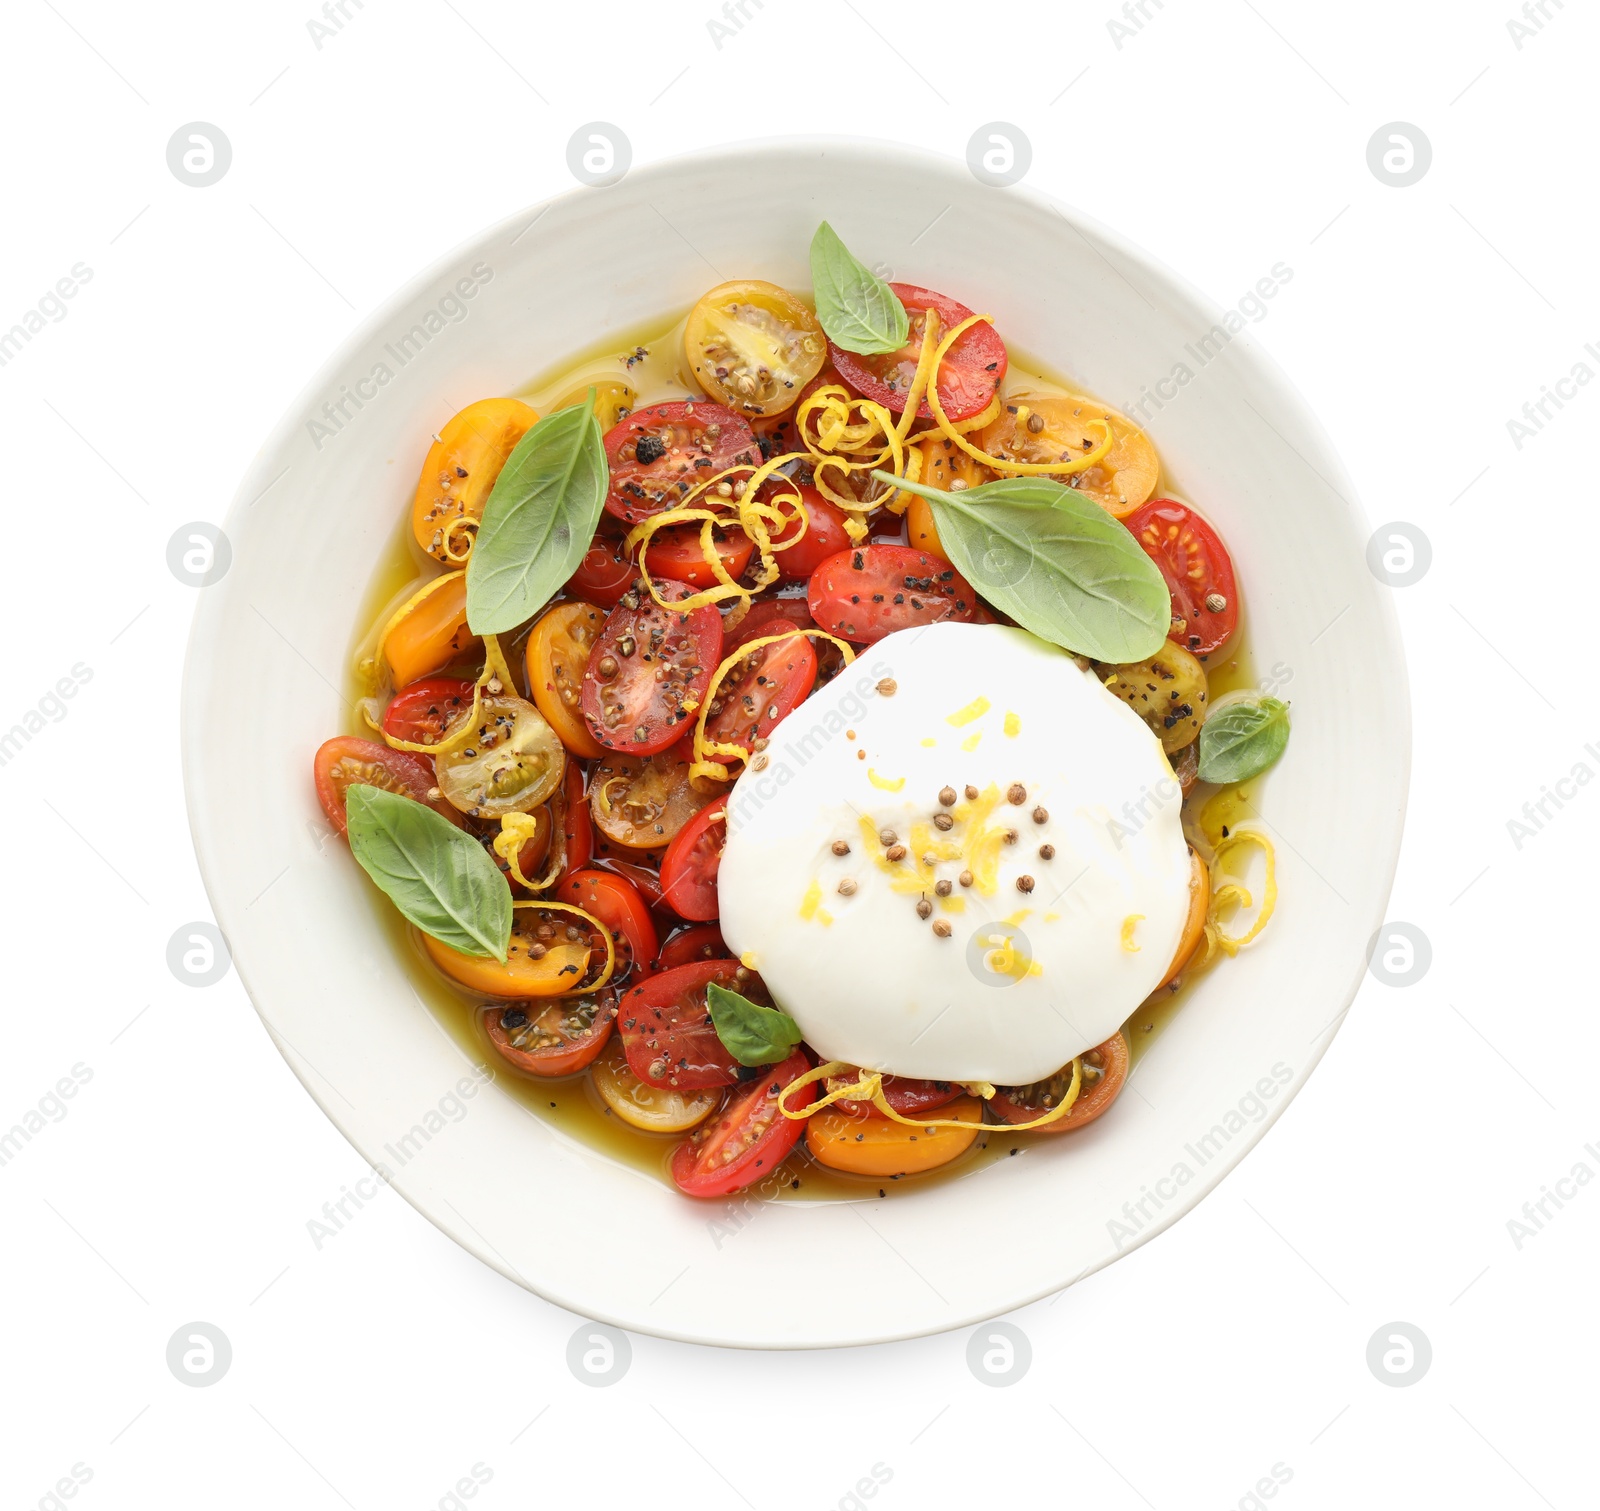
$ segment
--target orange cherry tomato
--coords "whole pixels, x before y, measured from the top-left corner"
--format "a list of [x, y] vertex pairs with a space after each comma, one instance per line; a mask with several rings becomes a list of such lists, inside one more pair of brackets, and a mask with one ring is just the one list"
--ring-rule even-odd
[[331, 826], [341, 835], [346, 834], [345, 795], [349, 785], [369, 785], [422, 802], [460, 827], [463, 817], [438, 793], [431, 764], [427, 759], [359, 738], [340, 736], [323, 743], [314, 757], [314, 780], [318, 799]]
[[412, 509], [412, 531], [422, 549], [444, 563], [459, 565], [469, 552], [472, 531], [457, 528], [461, 520], [479, 520], [485, 502], [504, 464], [538, 416], [528, 405], [511, 398], [492, 398], [473, 403], [452, 417], [438, 434], [423, 463]]
[[395, 685], [400, 688], [435, 673], [468, 655], [481, 641], [468, 627], [466, 611], [466, 586], [464, 573], [455, 573], [436, 580], [436, 584], [414, 598], [403, 616], [388, 629], [379, 653], [389, 665]]
[[1074, 488], [1094, 499], [1118, 519], [1130, 514], [1150, 497], [1159, 475], [1159, 458], [1144, 432], [1125, 416], [1082, 395], [1044, 396], [1009, 394], [997, 418], [982, 429], [977, 438], [979, 449], [997, 458], [1037, 465], [1076, 458], [1103, 440], [1103, 421], [1111, 426], [1114, 438], [1111, 449], [1099, 462], [1075, 475]]
[[473, 991], [500, 998], [530, 998], [574, 994], [580, 989], [593, 963], [604, 963], [605, 943], [582, 919], [567, 911], [531, 906], [515, 908], [506, 962], [459, 952], [424, 933], [420, 936], [428, 956], [449, 978]]
[[600, 920], [611, 932], [618, 956], [612, 981], [618, 982], [633, 969], [646, 970], [654, 960], [658, 947], [657, 932], [646, 902], [637, 889], [620, 875], [596, 869], [588, 868], [569, 873], [560, 880], [553, 894], [556, 900], [580, 907]]
[[874, 1176], [895, 1176], [922, 1172], [950, 1162], [971, 1147], [982, 1127], [983, 1104], [977, 1097], [963, 1096], [927, 1115], [932, 1118], [956, 1120], [968, 1126], [917, 1130], [872, 1111], [864, 1114], [840, 1111], [837, 1103], [812, 1116], [806, 1124], [806, 1142], [813, 1157], [830, 1168]]
[[535, 625], [526, 646], [526, 671], [534, 702], [570, 754], [587, 759], [599, 759], [606, 751], [590, 734], [580, 708], [582, 679], [605, 616], [598, 608], [582, 601], [569, 601], [548, 609]]
[[528, 1074], [547, 1078], [571, 1075], [594, 1062], [611, 1036], [616, 1014], [615, 994], [604, 988], [600, 993], [585, 994], [548, 1003], [537, 1001], [494, 1008], [485, 1013], [484, 1026], [492, 1045], [510, 1065]]
[[1192, 846], [1189, 851], [1191, 862], [1189, 889], [1189, 907], [1179, 945], [1172, 964], [1157, 990], [1170, 984], [1187, 964], [1195, 952], [1202, 937], [1210, 899], [1209, 869]]
[[[1126, 1040], [1120, 1032], [1084, 1055], [1085, 1067], [1098, 1074], [1085, 1074], [1077, 1100], [1062, 1118], [1035, 1131], [1043, 1133], [1065, 1132], [1080, 1128], [1100, 1117], [1118, 1097], [1126, 1081], [1130, 1062]], [[1046, 1080], [1023, 1087], [999, 1087], [988, 1105], [993, 1113], [1008, 1124], [1031, 1122], [1057, 1106], [1071, 1084], [1070, 1064]]]
[[[917, 481], [945, 492], [960, 491], [977, 487], [993, 479], [993, 473], [942, 435], [932, 434], [915, 443], [921, 458], [921, 468]], [[940, 558], [945, 556], [935, 522], [931, 502], [914, 494], [906, 511], [908, 544]]]

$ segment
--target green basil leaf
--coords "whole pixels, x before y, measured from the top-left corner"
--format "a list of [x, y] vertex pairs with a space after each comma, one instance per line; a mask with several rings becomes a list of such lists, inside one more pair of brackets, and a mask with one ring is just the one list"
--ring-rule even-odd
[[1122, 663], [1143, 660], [1162, 646], [1171, 623], [1171, 596], [1159, 570], [1128, 529], [1089, 498], [1055, 480], [1042, 477], [1006, 478], [953, 494], [875, 470], [873, 477], [931, 501], [936, 527], [950, 561], [988, 601], [1039, 637], [1095, 660]]
[[546, 415], [531, 427], [508, 458], [487, 499], [467, 568], [467, 618], [475, 634], [505, 633], [531, 618], [573, 574], [590, 544], [610, 482], [601, 431], [594, 413], [592, 399]]
[[795, 1021], [787, 1013], [755, 1003], [713, 981], [707, 988], [707, 1000], [715, 1031], [728, 1052], [743, 1066], [758, 1066], [776, 1063], [786, 1059], [803, 1037]]
[[825, 333], [837, 346], [857, 354], [881, 354], [899, 350], [908, 342], [910, 322], [905, 309], [888, 285], [851, 254], [826, 220], [820, 223], [810, 246], [810, 260], [817, 317]]
[[1250, 779], [1274, 764], [1284, 752], [1290, 733], [1289, 706], [1275, 697], [1251, 695], [1216, 706], [1200, 727], [1198, 777], [1209, 784], [1230, 785]]
[[406, 918], [440, 942], [463, 953], [506, 961], [512, 921], [511, 893], [505, 879], [482, 846], [473, 837], [421, 802], [370, 785], [356, 784], [346, 790], [346, 813], [349, 844], [357, 861]]

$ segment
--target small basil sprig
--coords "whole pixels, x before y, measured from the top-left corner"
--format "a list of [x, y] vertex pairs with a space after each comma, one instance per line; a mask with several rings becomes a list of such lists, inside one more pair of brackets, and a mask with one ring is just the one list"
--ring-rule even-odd
[[1006, 478], [953, 494], [875, 470], [874, 478], [930, 500], [938, 535], [951, 562], [986, 599], [1039, 637], [1094, 660], [1121, 663], [1143, 660], [1162, 647], [1171, 623], [1171, 597], [1160, 571], [1131, 533], [1096, 502], [1059, 482], [1044, 477]]
[[370, 785], [356, 784], [346, 790], [347, 835], [355, 858], [407, 919], [440, 942], [464, 954], [506, 960], [512, 921], [511, 892], [503, 876], [478, 841], [421, 802]]
[[1290, 733], [1289, 705], [1273, 697], [1251, 693], [1214, 707], [1200, 731], [1198, 773], [1200, 780], [1219, 785], [1232, 785], [1254, 777], [1275, 763], [1284, 752]]
[[785, 1060], [801, 1041], [802, 1035], [795, 1021], [786, 1013], [754, 1003], [738, 993], [713, 982], [707, 986], [707, 1000], [714, 1028], [724, 1047], [743, 1066], [760, 1066]]
[[590, 543], [609, 487], [609, 474], [591, 388], [588, 399], [540, 418], [525, 434], [504, 465], [486, 501], [466, 571], [468, 624], [476, 635], [506, 633], [532, 617], [574, 573]]
[[820, 223], [810, 245], [810, 262], [818, 321], [831, 341], [845, 350], [860, 354], [880, 354], [900, 350], [909, 338], [909, 318], [904, 307], [887, 284], [851, 254], [826, 220]]

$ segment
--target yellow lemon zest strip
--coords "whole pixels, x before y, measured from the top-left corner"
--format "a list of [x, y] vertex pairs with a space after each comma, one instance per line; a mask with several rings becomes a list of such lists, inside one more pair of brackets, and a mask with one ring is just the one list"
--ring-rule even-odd
[[1125, 916], [1121, 926], [1121, 948], [1127, 953], [1138, 953], [1142, 947], [1135, 942], [1134, 936], [1139, 922], [1144, 921], [1145, 915], [1135, 914]]
[[521, 871], [519, 862], [520, 852], [526, 842], [536, 837], [538, 830], [538, 822], [526, 813], [508, 813], [501, 817], [501, 831], [493, 841], [493, 850], [505, 862], [512, 877], [529, 891], [541, 891], [553, 884], [560, 874], [562, 868], [560, 858], [553, 859], [545, 877], [536, 882], [529, 880]]
[[867, 773], [868, 779], [875, 788], [891, 792], [898, 792], [904, 788], [906, 777], [891, 778], [880, 776], [873, 768], [869, 767]]
[[799, 915], [802, 920], [809, 921], [817, 914], [823, 894], [819, 881], [813, 878], [807, 888], [799, 908]]
[[981, 717], [989, 711], [992, 705], [987, 697], [980, 695], [962, 708], [947, 716], [945, 722], [953, 727], [959, 728]]
[[[1232, 956], [1259, 936], [1275, 910], [1277, 895], [1275, 872], [1275, 850], [1269, 838], [1262, 831], [1252, 828], [1233, 829], [1214, 850], [1212, 861], [1213, 892], [1209, 904], [1205, 927], [1208, 943]], [[1220, 914], [1227, 907], [1250, 908], [1253, 900], [1249, 891], [1240, 882], [1224, 875], [1227, 860], [1237, 849], [1254, 844], [1261, 849], [1265, 860], [1262, 900], [1257, 916], [1246, 932], [1240, 935], [1228, 934], [1221, 926]]]
[[[1085, 470], [1101, 461], [1115, 444], [1116, 437], [1110, 422], [1104, 419], [1095, 421], [1105, 432], [1104, 437], [1088, 451], [1071, 460], [1039, 464], [1022, 463], [989, 455], [968, 441], [963, 434], [952, 426], [944, 414], [935, 383], [928, 391], [927, 398], [936, 423], [944, 435], [977, 461], [1005, 476], [1072, 474]], [[941, 362], [949, 348], [967, 329], [979, 323], [992, 323], [992, 316], [981, 314], [972, 316], [952, 328], [942, 341], [935, 355], [935, 364]]]
[[[792, 1081], [779, 1092], [777, 1103], [780, 1113], [789, 1120], [805, 1120], [838, 1100], [870, 1101], [877, 1111], [894, 1122], [913, 1128], [931, 1129], [945, 1127], [972, 1130], [982, 1126], [957, 1119], [942, 1118], [914, 1119], [898, 1113], [888, 1102], [882, 1090], [882, 1073], [865, 1071], [841, 1061], [828, 1061]], [[1046, 1126], [1064, 1117], [1077, 1100], [1082, 1088], [1082, 1057], [1072, 1061], [1072, 1080], [1060, 1103], [1042, 1116], [1025, 1123], [1007, 1125], [1007, 1132], [1018, 1132]], [[798, 1088], [830, 1079], [843, 1073], [854, 1073], [858, 1080], [838, 1088], [803, 1108], [790, 1109], [787, 1098]], [[996, 1089], [988, 1082], [963, 1083], [968, 1090], [986, 1100]]]
[[616, 962], [616, 952], [611, 930], [592, 914], [576, 906], [539, 899], [513, 902], [513, 909], [534, 908], [571, 913], [588, 921], [604, 940], [606, 949], [606, 965], [600, 976], [593, 981], [584, 983], [561, 995], [573, 995], [594, 991], [605, 985], [613, 973]]

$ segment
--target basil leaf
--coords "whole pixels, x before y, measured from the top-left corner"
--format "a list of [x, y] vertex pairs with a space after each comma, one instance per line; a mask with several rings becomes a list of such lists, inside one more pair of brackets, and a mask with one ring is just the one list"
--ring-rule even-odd
[[1225, 786], [1242, 782], [1261, 773], [1277, 761], [1285, 749], [1290, 733], [1289, 706], [1275, 697], [1251, 695], [1215, 707], [1202, 726], [1199, 738], [1199, 780]]
[[370, 785], [356, 784], [346, 790], [346, 813], [349, 844], [357, 861], [406, 918], [440, 942], [465, 954], [506, 960], [512, 921], [511, 889], [485, 850], [475, 839], [421, 802]]
[[776, 1063], [786, 1059], [803, 1037], [792, 1017], [779, 1010], [759, 1005], [713, 981], [707, 988], [708, 1006], [717, 1035], [728, 1052], [743, 1066], [758, 1066]]
[[506, 633], [532, 617], [573, 574], [590, 544], [610, 482], [600, 427], [589, 400], [546, 415], [528, 430], [504, 465], [486, 501], [467, 569], [467, 618], [475, 634]]
[[830, 340], [843, 349], [858, 354], [880, 354], [896, 351], [906, 345], [909, 335], [909, 319], [904, 307], [888, 285], [849, 252], [827, 221], [820, 223], [809, 248], [817, 318]]
[[1092, 659], [1120, 663], [1144, 660], [1164, 644], [1171, 621], [1171, 596], [1159, 570], [1131, 533], [1096, 502], [1059, 482], [1041, 477], [1003, 479], [953, 494], [875, 470], [873, 477], [931, 501], [936, 527], [950, 561], [986, 599], [1037, 636]]

